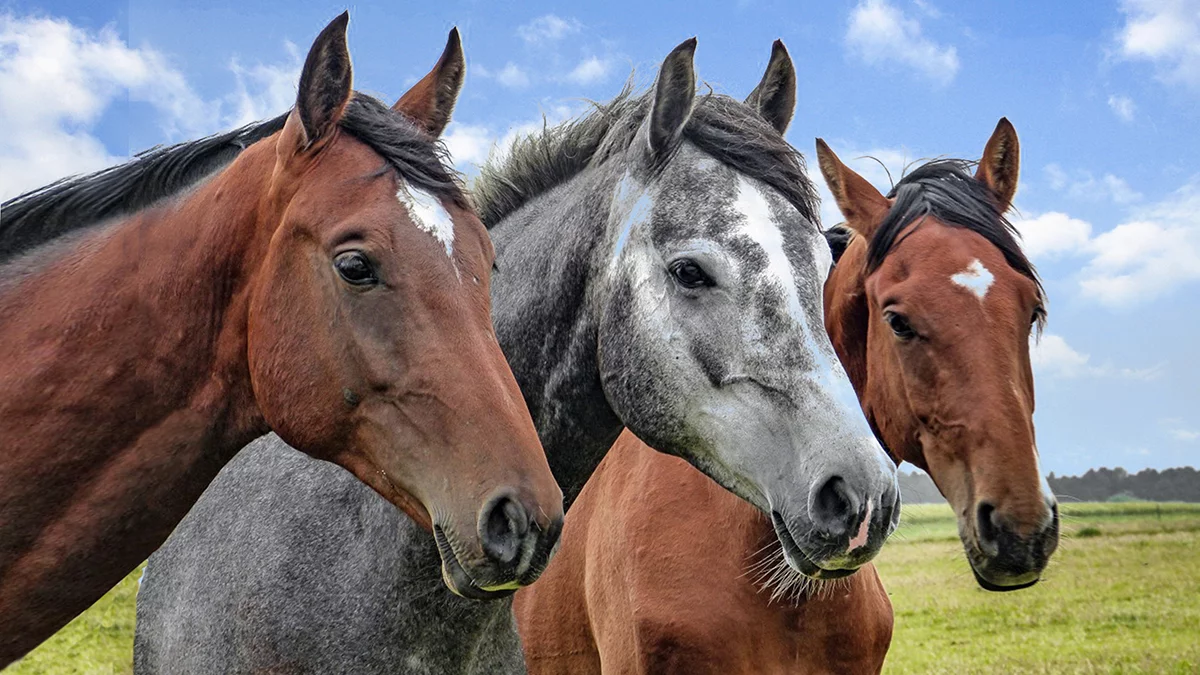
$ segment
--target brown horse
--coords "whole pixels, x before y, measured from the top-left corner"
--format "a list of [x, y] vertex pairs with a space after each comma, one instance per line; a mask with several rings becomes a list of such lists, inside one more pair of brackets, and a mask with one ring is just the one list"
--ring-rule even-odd
[[[5, 204], [0, 229], [0, 540], [0, 667], [18, 658], [81, 612], [155, 550], [236, 450], [270, 430], [314, 456], [338, 463], [435, 532], [447, 585], [463, 595], [483, 596], [532, 581], [545, 565], [561, 524], [562, 500], [513, 376], [497, 343], [490, 319], [489, 276], [495, 252], [435, 141], [447, 122], [461, 84], [464, 62], [456, 32], [434, 70], [392, 108], [353, 92], [344, 13], [316, 38], [302, 71], [296, 107], [286, 116], [235, 133], [155, 151], [115, 169], [53, 185]], [[253, 141], [240, 155], [230, 148]]]
[[[973, 178], [960, 162], [932, 162], [911, 173], [885, 198], [818, 141], [820, 165], [853, 232], [840, 231], [839, 259], [825, 286], [826, 326], [872, 424], [895, 456], [927, 469], [958, 512], [969, 562], [985, 589], [1020, 588], [1035, 582], [1057, 543], [1057, 509], [1038, 472], [1033, 436], [1033, 386], [1028, 349], [1031, 328], [1044, 318], [1043, 290], [1003, 217], [1017, 184], [1018, 144], [1010, 123], [1001, 119]], [[560, 553], [539, 584], [517, 595], [516, 611], [531, 673], [771, 674], [880, 672], [891, 640], [892, 608], [873, 565], [840, 582], [814, 586], [783, 563], [768, 520], [680, 461], [654, 452], [628, 433], [618, 441], [577, 499]]]

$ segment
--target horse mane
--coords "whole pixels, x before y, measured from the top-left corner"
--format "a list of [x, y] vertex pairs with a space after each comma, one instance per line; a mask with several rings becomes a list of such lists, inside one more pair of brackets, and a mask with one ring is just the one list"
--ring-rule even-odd
[[[565, 182], [590, 166], [598, 165], [630, 146], [651, 109], [653, 92], [635, 94], [629, 84], [609, 103], [594, 103], [594, 110], [579, 118], [517, 138], [503, 161], [485, 163], [472, 189], [483, 223], [490, 228], [535, 197]], [[807, 175], [804, 157], [751, 107], [726, 95], [710, 93], [697, 98], [690, 117], [683, 130], [683, 137], [717, 160], [752, 178], [760, 180], [777, 190], [810, 222], [819, 224], [817, 191]]]
[[[246, 148], [282, 129], [289, 113], [274, 118], [197, 140], [156, 147], [136, 155], [131, 161], [86, 175], [68, 177], [0, 204], [0, 265], [63, 236], [120, 216], [127, 216], [191, 188], [232, 163]], [[450, 168], [444, 145], [419, 130], [410, 120], [373, 98], [356, 92], [347, 106], [339, 126], [383, 157], [404, 179], [420, 189], [460, 205], [467, 204], [458, 174]]]
[[834, 264], [838, 263], [855, 235], [854, 231], [849, 228], [845, 223], [838, 223], [823, 232], [827, 242], [829, 244]]
[[[992, 191], [968, 171], [974, 162], [954, 159], [939, 159], [924, 164], [904, 176], [886, 196], [895, 202], [869, 242], [866, 269], [868, 274], [876, 270], [899, 241], [900, 235], [910, 224], [925, 216], [931, 216], [949, 225], [962, 228], [979, 234], [1000, 250], [1011, 267], [1034, 282], [1043, 306], [1045, 302], [1045, 290], [1034, 266], [1020, 246], [1018, 232], [1002, 212]], [[1044, 325], [1046, 313], [1040, 308], [1037, 319], [1039, 332]]]

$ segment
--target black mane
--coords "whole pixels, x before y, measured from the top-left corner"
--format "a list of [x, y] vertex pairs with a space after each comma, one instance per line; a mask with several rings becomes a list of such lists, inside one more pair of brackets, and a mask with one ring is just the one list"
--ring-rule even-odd
[[840, 261], [841, 258], [855, 234], [845, 223], [839, 223], [822, 232], [824, 235], [830, 247], [833, 260], [835, 264]]
[[[68, 177], [0, 204], [0, 265], [63, 235], [121, 216], [127, 216], [192, 187], [230, 164], [245, 148], [283, 129], [287, 113], [266, 121], [254, 123], [232, 131], [139, 153], [129, 162], [86, 175]], [[418, 188], [461, 205], [466, 203], [458, 175], [449, 169], [444, 147], [420, 131], [412, 122], [371, 97], [356, 93], [347, 107], [339, 126], [382, 156], [403, 178]]]
[[[1000, 210], [995, 196], [987, 186], [974, 178], [968, 170], [972, 163], [963, 160], [943, 159], [929, 162], [910, 172], [897, 183], [887, 196], [895, 202], [871, 239], [868, 247], [866, 268], [868, 274], [878, 269], [907, 226], [924, 216], [931, 216], [949, 225], [963, 228], [981, 235], [1000, 250], [1011, 267], [1034, 282], [1044, 305], [1045, 292], [1035, 268], [1023, 251], [1018, 240], [1019, 234]], [[1044, 310], [1039, 313], [1039, 327], [1044, 318]]]
[[[629, 86], [608, 104], [596, 104], [594, 111], [580, 118], [516, 139], [504, 162], [485, 165], [472, 187], [483, 223], [489, 228], [533, 198], [570, 179], [589, 166], [601, 163], [629, 147], [650, 110], [653, 92], [633, 95]], [[764, 182], [780, 192], [810, 223], [819, 224], [817, 192], [807, 175], [804, 157], [751, 107], [728, 96], [711, 93], [697, 98], [692, 113], [683, 131], [683, 137], [717, 160], [746, 175]]]

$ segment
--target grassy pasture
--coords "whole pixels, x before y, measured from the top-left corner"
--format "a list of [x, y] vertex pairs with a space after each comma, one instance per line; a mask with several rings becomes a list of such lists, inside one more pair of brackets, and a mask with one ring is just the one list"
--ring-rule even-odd
[[878, 565], [896, 612], [896, 627], [885, 673], [1200, 673], [1200, 504], [1140, 503], [1080, 503], [1063, 505], [1063, 540], [1043, 581], [1031, 589], [1001, 595], [978, 590], [963, 559], [951, 511], [944, 505], [906, 506], [901, 528], [881, 554]]
[[[1061, 673], [1200, 673], [1200, 504], [1162, 504], [1129, 502], [1064, 504], [1063, 511], [1065, 537], [1043, 582], [1028, 590], [1007, 594], [991, 594], [977, 588], [963, 559], [952, 514], [945, 505], [913, 505], [905, 507], [901, 527], [877, 562], [896, 611], [896, 630], [885, 674]], [[139, 570], [35, 652], [5, 671], [5, 675], [76, 673], [102, 674], [131, 672], [134, 606]]]

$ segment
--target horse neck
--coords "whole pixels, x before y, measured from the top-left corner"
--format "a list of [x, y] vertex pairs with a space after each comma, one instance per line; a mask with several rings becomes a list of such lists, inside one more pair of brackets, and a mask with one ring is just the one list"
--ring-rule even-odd
[[864, 397], [867, 376], [869, 308], [865, 288], [866, 274], [865, 270], [866, 240], [855, 235], [831, 272], [826, 284], [825, 297], [826, 328], [836, 352], [860, 400]]
[[865, 287], [867, 240], [855, 235], [830, 274], [825, 291], [826, 328], [832, 344], [850, 380], [869, 423], [879, 441], [896, 460], [907, 459], [902, 455], [907, 444], [901, 439], [888, 439], [882, 429], [891, 428], [880, 416], [888, 415], [888, 406], [873, 405], [869, 395], [869, 333], [870, 311]]
[[599, 321], [596, 298], [603, 293], [604, 276], [601, 261], [609, 259], [607, 224], [617, 178], [611, 170], [588, 169], [505, 218], [490, 230], [497, 249], [497, 273], [493, 279], [493, 312], [498, 337], [531, 412], [551, 468], [570, 506], [624, 426], [607, 402], [599, 374], [597, 340]]
[[22, 616], [23, 628], [0, 638], [0, 667], [29, 650], [91, 604], [161, 544], [236, 450], [267, 430], [255, 406], [246, 361], [247, 288], [271, 235], [258, 227], [262, 198], [273, 164], [273, 148], [258, 147], [190, 195], [81, 235], [21, 261], [23, 269], [0, 290], [0, 316], [21, 319], [0, 322], [0, 352], [6, 360], [0, 379], [0, 542], [0, 614]]
[[[11, 471], [33, 477], [57, 470], [85, 473], [119, 457], [172, 453], [170, 461], [161, 457], [140, 479], [173, 482], [176, 471], [202, 464], [214, 475], [237, 448], [265, 431], [254, 405], [245, 358], [247, 283], [262, 256], [270, 233], [257, 226], [261, 199], [271, 172], [274, 152], [258, 144], [222, 172], [187, 195], [85, 233], [65, 249], [36, 252], [21, 262], [26, 271], [0, 291], [0, 316], [23, 316], [22, 321], [0, 323], [0, 353], [25, 355], [6, 368], [0, 400], [0, 433], [15, 442], [0, 459]], [[72, 447], [69, 459], [56, 449]]]

